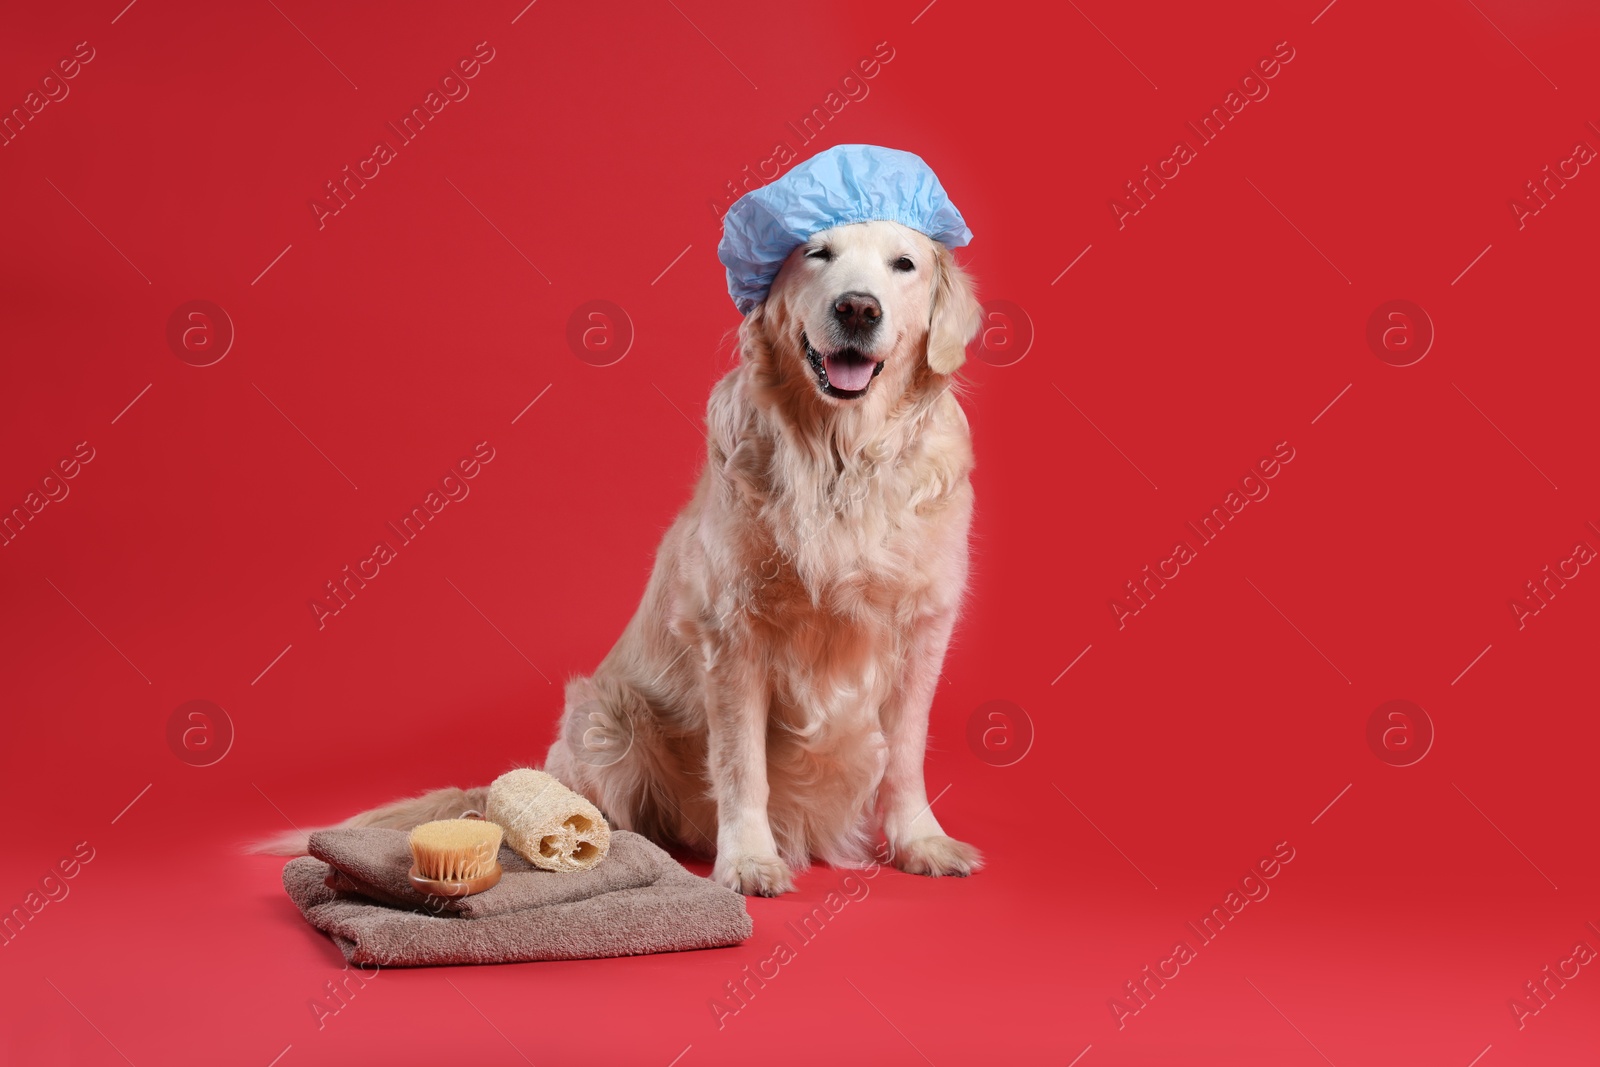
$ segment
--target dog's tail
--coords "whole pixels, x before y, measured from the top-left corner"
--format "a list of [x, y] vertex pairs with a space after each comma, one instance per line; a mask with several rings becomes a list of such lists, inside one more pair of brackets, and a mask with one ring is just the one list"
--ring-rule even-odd
[[407, 830], [426, 822], [457, 817], [470, 810], [483, 812], [488, 790], [486, 786], [467, 789], [447, 787], [413, 797], [402, 798], [380, 807], [359, 814], [331, 827], [316, 827], [308, 830], [296, 829], [250, 843], [245, 850], [252, 853], [291, 856], [306, 854], [310, 833], [323, 829], [367, 827], [380, 827]]

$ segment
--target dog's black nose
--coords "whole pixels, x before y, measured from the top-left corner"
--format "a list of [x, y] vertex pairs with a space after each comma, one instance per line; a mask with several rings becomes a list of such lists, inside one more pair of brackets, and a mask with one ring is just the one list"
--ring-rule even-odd
[[873, 295], [859, 291], [849, 291], [840, 295], [834, 302], [835, 318], [846, 334], [857, 335], [869, 333], [879, 325], [882, 313], [881, 305]]

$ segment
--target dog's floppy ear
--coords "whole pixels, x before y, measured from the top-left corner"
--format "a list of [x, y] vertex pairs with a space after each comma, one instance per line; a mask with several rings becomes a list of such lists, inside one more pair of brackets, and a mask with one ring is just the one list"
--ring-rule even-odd
[[967, 345], [977, 333], [981, 325], [982, 309], [977, 299], [973, 282], [945, 246], [939, 245], [935, 269], [927, 345], [927, 359], [931, 370], [942, 375], [952, 374], [965, 362]]

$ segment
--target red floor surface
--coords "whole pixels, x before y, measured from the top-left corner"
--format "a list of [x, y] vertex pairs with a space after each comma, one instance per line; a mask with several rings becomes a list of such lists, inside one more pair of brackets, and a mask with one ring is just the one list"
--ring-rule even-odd
[[[1600, 865], [1594, 845], [1600, 502], [1594, 444], [1599, 20], [1591, 5], [1471, 0], [1204, 5], [746, 4], [698, 0], [630, 4], [106, 3], [9, 9], [0, 23], [4, 246], [0, 507], [15, 519], [0, 545], [5, 709], [0, 1048], [12, 1064], [964, 1064], [1497, 1067], [1592, 1064], [1600, 1047]], [[737, 321], [714, 250], [732, 192], [831, 143], [910, 148], [935, 168], [977, 236], [959, 255], [979, 280], [991, 317], [964, 371], [979, 464], [972, 595], [935, 703], [928, 776], [945, 827], [986, 850], [989, 868], [967, 881], [812, 869], [787, 898], [750, 901], [756, 934], [740, 948], [619, 960], [382, 972], [357, 980], [283, 895], [278, 860], [239, 854], [241, 843], [433, 785], [478, 783], [544, 753], [565, 677], [594, 667], [635, 607], [658, 536], [685, 499], [703, 454], [699, 417]], [[461, 499], [338, 611], [319, 619], [310, 603], [482, 441], [493, 456]], [[342, 201], [326, 190], [434, 90], [438, 114]], [[836, 891], [844, 904], [805, 942], [791, 927]], [[583, 334], [589, 301], [611, 302], [602, 336]], [[1229, 521], [1208, 541], [1195, 528], [1217, 507]]]

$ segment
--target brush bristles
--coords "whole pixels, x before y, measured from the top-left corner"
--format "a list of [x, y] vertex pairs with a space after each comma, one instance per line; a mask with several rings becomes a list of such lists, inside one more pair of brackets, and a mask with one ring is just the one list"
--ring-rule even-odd
[[412, 830], [409, 841], [418, 874], [425, 878], [442, 881], [463, 881], [487, 875], [495, 869], [502, 836], [502, 828], [495, 823], [473, 819], [453, 819], [425, 823]]

